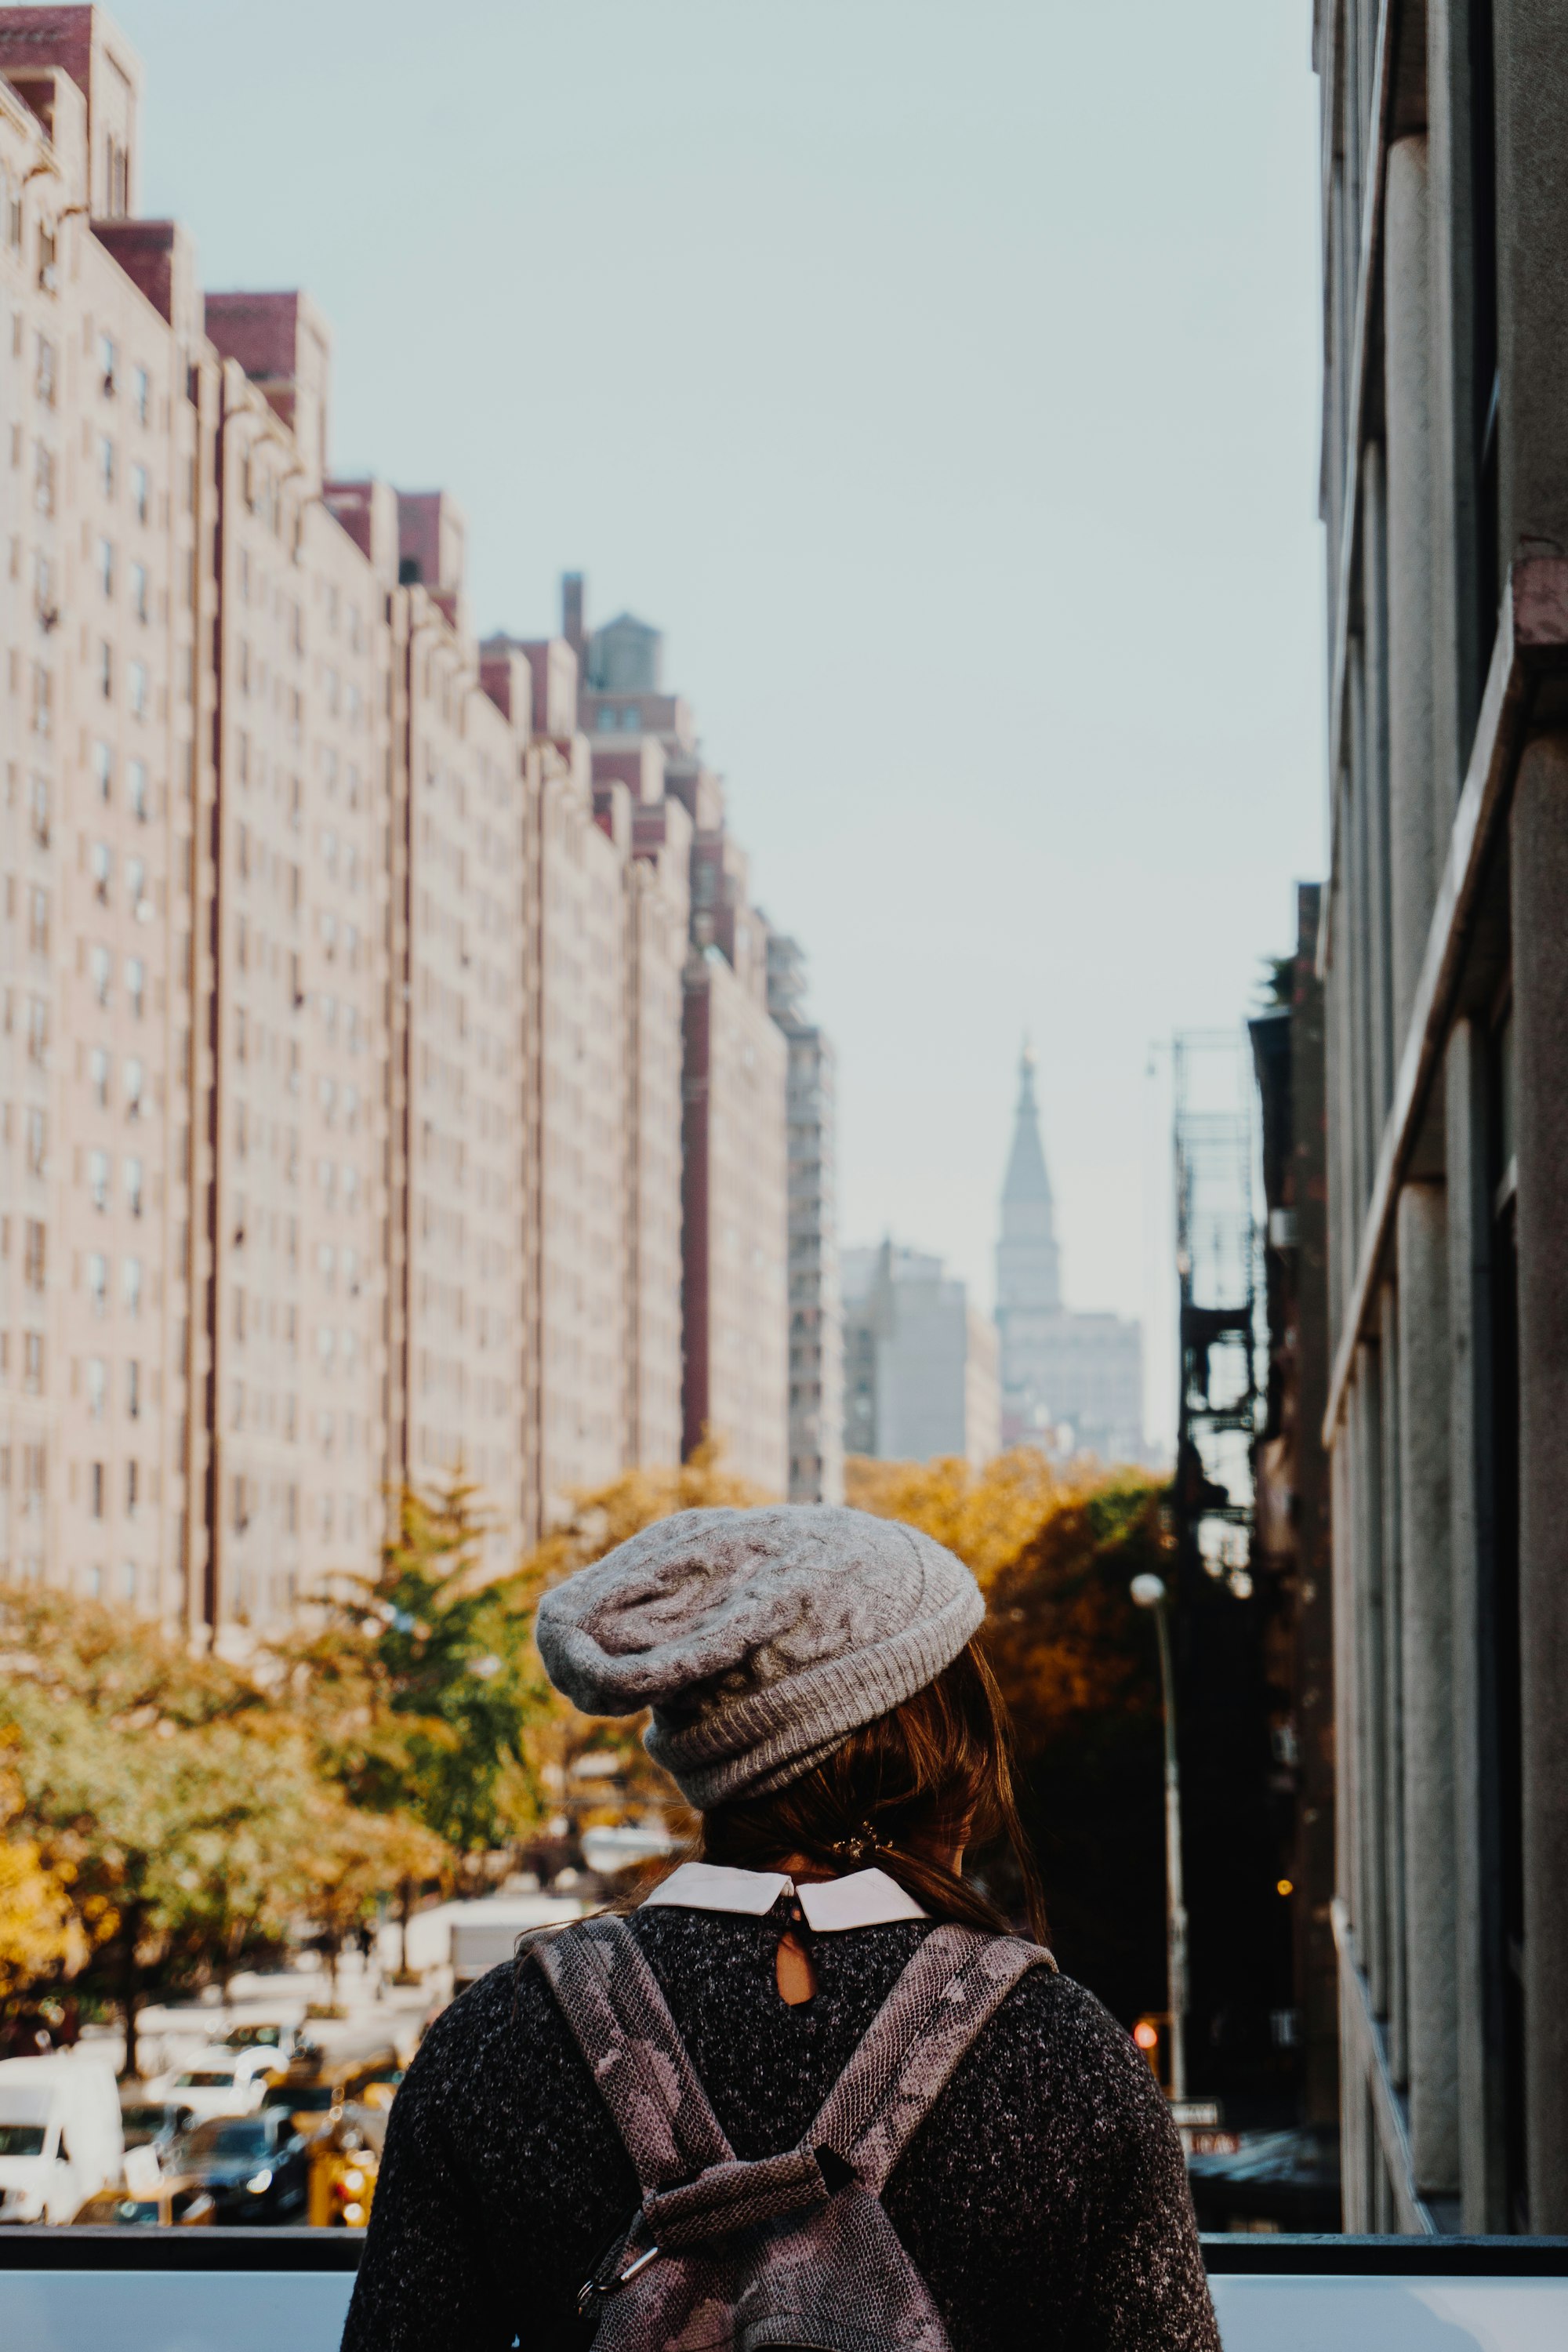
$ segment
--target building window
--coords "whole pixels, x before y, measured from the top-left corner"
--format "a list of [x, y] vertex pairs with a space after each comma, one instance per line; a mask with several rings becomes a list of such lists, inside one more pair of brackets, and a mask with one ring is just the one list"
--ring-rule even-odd
[[96, 741], [93, 748], [93, 772], [100, 800], [107, 804], [110, 797], [112, 774], [112, 751], [106, 742]]
[[109, 902], [112, 866], [111, 853], [108, 844], [96, 841], [91, 847], [89, 863], [99, 904], [107, 906]]
[[93, 1519], [101, 1521], [105, 1516], [106, 1465], [100, 1462], [93, 1462], [89, 1466], [89, 1514]]
[[127, 1381], [127, 1415], [132, 1421], [140, 1420], [142, 1398], [139, 1360], [128, 1360], [126, 1367]]
[[150, 490], [148, 472], [145, 467], [139, 464], [132, 467], [131, 483], [132, 510], [138, 522], [143, 524], [148, 521], [150, 509]]
[[128, 697], [132, 714], [138, 719], [146, 717], [148, 705], [148, 672], [145, 665], [139, 661], [132, 661], [127, 666]]
[[128, 796], [132, 813], [137, 821], [146, 823], [148, 816], [148, 782], [145, 764], [140, 761], [130, 761], [128, 772]]
[[110, 1165], [108, 1154], [100, 1150], [94, 1150], [88, 1154], [87, 1168], [89, 1196], [96, 1210], [106, 1213], [110, 1204]]
[[86, 1393], [90, 1418], [100, 1421], [106, 1412], [108, 1393], [108, 1369], [104, 1359], [94, 1357], [88, 1360], [86, 1367]]
[[103, 1254], [95, 1252], [89, 1255], [87, 1261], [87, 1282], [92, 1311], [95, 1316], [101, 1318], [108, 1314], [109, 1276], [108, 1260]]
[[145, 966], [140, 958], [127, 957], [124, 963], [124, 974], [126, 989], [132, 1010], [139, 1019], [144, 1012]]
[[99, 354], [102, 393], [107, 397], [113, 397], [117, 392], [119, 354], [117, 346], [112, 337], [103, 332], [100, 338]]
[[108, 949], [100, 946], [92, 949], [89, 953], [89, 975], [95, 999], [100, 1006], [107, 1007], [110, 1002], [112, 959]]
[[[44, 1385], [44, 1339], [41, 1333], [28, 1332], [24, 1335], [23, 1385], [25, 1392], [34, 1395], [42, 1394]], [[41, 1474], [37, 1484], [42, 1488]], [[37, 1450], [41, 1457], [42, 1448]]]
[[142, 1160], [134, 1157], [127, 1157], [123, 1164], [123, 1181], [127, 1206], [132, 1216], [140, 1218], [143, 1212], [143, 1171]]
[[128, 1057], [122, 1066], [122, 1089], [127, 1118], [134, 1119], [142, 1116], [144, 1084], [144, 1069], [142, 1061], [135, 1057]]
[[47, 956], [49, 945], [49, 908], [48, 894], [43, 887], [34, 886], [29, 890], [29, 949], [34, 954]]
[[108, 641], [102, 641], [100, 646], [99, 659], [99, 672], [100, 694], [103, 699], [111, 701], [113, 695], [113, 648]]
[[47, 1155], [47, 1118], [43, 1110], [36, 1108], [28, 1109], [26, 1124], [26, 1152], [28, 1173], [40, 1178], [46, 1173]]
[[125, 1312], [130, 1318], [140, 1315], [142, 1295], [142, 1267], [139, 1257], [127, 1255], [122, 1264], [122, 1300]]
[[106, 499], [113, 499], [117, 477], [117, 461], [115, 445], [108, 436], [100, 436], [99, 446], [99, 469], [101, 491]]
[[135, 1519], [141, 1497], [140, 1493], [139, 1463], [133, 1459], [126, 1463], [125, 1511], [128, 1519]]
[[50, 795], [47, 777], [35, 772], [30, 777], [28, 793], [28, 809], [33, 840], [38, 847], [47, 849], [50, 840]]
[[141, 563], [133, 563], [130, 570], [130, 603], [132, 611], [139, 623], [146, 624], [149, 618], [149, 585], [146, 566]]
[[150, 377], [146, 367], [137, 366], [132, 374], [132, 407], [139, 422], [146, 425], [150, 418]]
[[89, 1076], [93, 1097], [98, 1108], [106, 1109], [109, 1106], [109, 1096], [111, 1058], [107, 1050], [100, 1047], [91, 1050], [89, 1056]]
[[102, 595], [107, 599], [113, 597], [115, 560], [113, 543], [107, 538], [100, 538], [98, 543], [97, 568]]

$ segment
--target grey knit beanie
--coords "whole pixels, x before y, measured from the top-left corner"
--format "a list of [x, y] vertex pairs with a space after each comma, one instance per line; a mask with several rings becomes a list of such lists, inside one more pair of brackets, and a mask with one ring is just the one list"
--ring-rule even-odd
[[779, 1789], [813, 1769], [854, 1730], [887, 1713], [932, 1681], [963, 1647], [984, 1619], [984, 1602], [972, 1573], [953, 1554], [915, 1528], [834, 1505], [692, 1509], [658, 1521], [546, 1592], [538, 1612], [535, 1638], [550, 1680], [582, 1711], [604, 1717], [654, 1710], [645, 1745], [697, 1809]]

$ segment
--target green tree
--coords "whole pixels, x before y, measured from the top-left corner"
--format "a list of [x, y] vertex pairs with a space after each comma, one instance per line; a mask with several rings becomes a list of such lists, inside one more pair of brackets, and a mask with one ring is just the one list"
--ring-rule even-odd
[[547, 1698], [531, 1643], [529, 1609], [515, 1584], [483, 1581], [482, 1542], [486, 1528], [474, 1488], [459, 1477], [432, 1495], [408, 1487], [401, 1495], [397, 1528], [372, 1577], [340, 1577], [324, 1601], [322, 1622], [315, 1630], [277, 1648], [290, 1701], [312, 1727], [322, 1769], [362, 1809], [411, 1815], [461, 1855], [481, 1852], [502, 1842], [536, 1805], [526, 1750], [526, 1729]]

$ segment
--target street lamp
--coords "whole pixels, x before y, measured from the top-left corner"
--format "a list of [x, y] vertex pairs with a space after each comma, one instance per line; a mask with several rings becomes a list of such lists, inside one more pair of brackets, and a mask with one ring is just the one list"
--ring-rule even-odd
[[1153, 1612], [1157, 1639], [1163, 1695], [1166, 1873], [1167, 1996], [1171, 2035], [1170, 2096], [1174, 2103], [1186, 2097], [1187, 1922], [1183, 1880], [1179, 1776], [1176, 1740], [1174, 1687], [1169, 1626], [1169, 1596], [1163, 1580], [1154, 1573], [1142, 1573], [1131, 1580], [1131, 1596], [1135, 1605]]

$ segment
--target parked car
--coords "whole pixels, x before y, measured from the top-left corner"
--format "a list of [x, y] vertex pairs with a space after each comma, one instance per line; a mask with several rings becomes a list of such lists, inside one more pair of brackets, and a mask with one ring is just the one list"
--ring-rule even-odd
[[236, 2050], [219, 2042], [196, 2053], [183, 2066], [157, 2079], [148, 2089], [159, 2099], [174, 2101], [189, 2107], [197, 2119], [251, 2113], [265, 2102], [271, 2076], [277, 2072], [277, 2053], [269, 2048]]
[[213, 2200], [215, 2221], [225, 2226], [274, 2224], [304, 2221], [309, 2182], [309, 2159], [306, 2138], [285, 2110], [272, 2106], [249, 2115], [217, 2117], [197, 2124], [180, 2145], [182, 2170], [204, 2188]]
[[119, 2095], [112, 2068], [105, 2058], [59, 2052], [0, 2062], [0, 2221], [67, 2223], [87, 2199], [121, 2179], [124, 2147]]
[[301, 2018], [286, 2020], [269, 2019], [241, 2019], [232, 2023], [220, 2038], [224, 2046], [233, 2050], [270, 2052], [272, 2064], [279, 2068], [293, 2063], [317, 2062], [321, 2055], [320, 2047]]
[[1199, 2228], [1211, 2232], [1255, 2231], [1261, 2227], [1291, 2233], [1336, 2233], [1342, 2227], [1338, 2132], [1331, 2126], [1235, 2133], [1233, 2146], [1189, 2155], [1187, 2168]]
[[141, 2194], [125, 2188], [104, 2190], [88, 2200], [74, 2217], [76, 2225], [122, 2228], [137, 2228], [211, 2225], [215, 2218], [215, 2201], [203, 2182], [188, 2175], [177, 2174], [166, 2176]]
[[123, 2141], [126, 2153], [140, 2147], [151, 2147], [160, 2166], [165, 2165], [177, 2141], [198, 2120], [194, 2110], [181, 2100], [152, 2098], [146, 2085], [133, 2084], [121, 2086], [121, 2102]]

